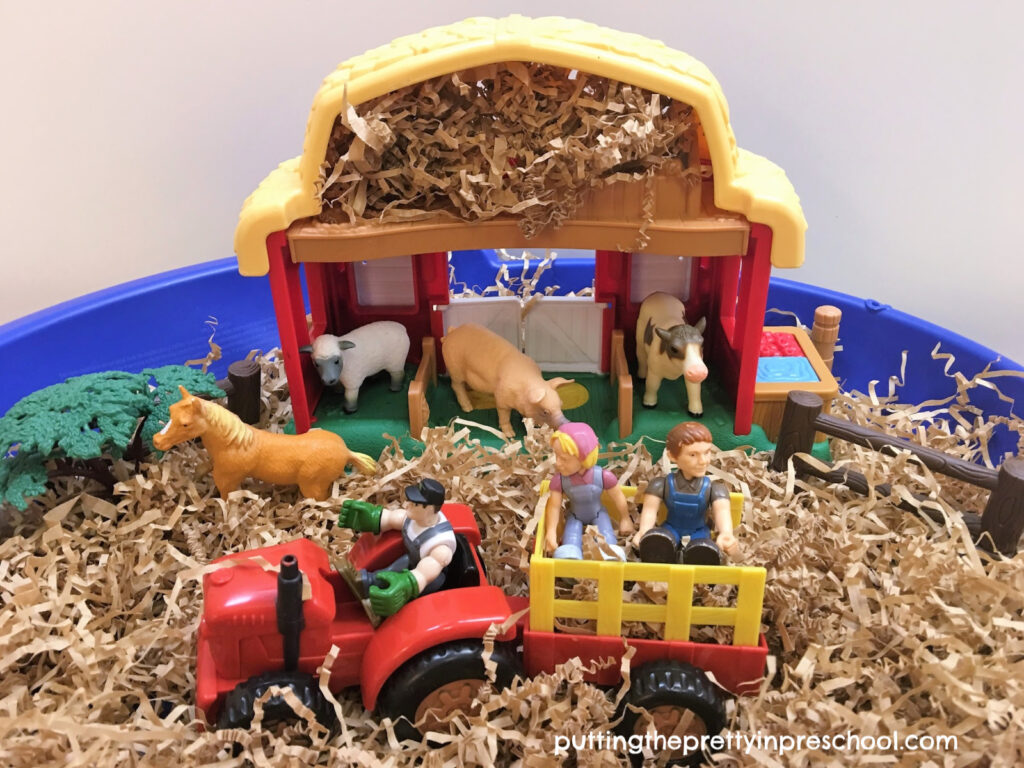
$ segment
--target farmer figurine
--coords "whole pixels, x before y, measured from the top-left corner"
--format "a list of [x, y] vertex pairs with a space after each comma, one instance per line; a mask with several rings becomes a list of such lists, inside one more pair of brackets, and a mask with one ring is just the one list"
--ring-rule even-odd
[[[678, 562], [700, 565], [721, 565], [721, 548], [732, 555], [738, 545], [733, 530], [728, 489], [723, 483], [711, 480], [706, 475], [713, 446], [711, 432], [699, 422], [683, 422], [672, 429], [666, 439], [666, 453], [677, 468], [667, 476], [653, 479], [644, 493], [639, 529], [634, 539], [639, 549], [640, 559], [646, 562]], [[655, 528], [656, 518], [662, 501], [669, 511], [663, 525]], [[717, 545], [711, 541], [707, 518], [709, 510], [718, 535]]]
[[[634, 530], [627, 508], [625, 496], [613, 473], [596, 465], [599, 446], [595, 432], [585, 423], [571, 422], [561, 425], [551, 436], [557, 473], [551, 478], [549, 499], [546, 510], [546, 550], [556, 558], [571, 559], [582, 559], [582, 533], [585, 526], [596, 525], [608, 545], [619, 559], [625, 560], [625, 551], [617, 544], [616, 533], [609, 515], [602, 505], [602, 492], [607, 491], [619, 514], [619, 531], [627, 535]], [[563, 495], [568, 499], [568, 511], [560, 546], [557, 537], [557, 527], [561, 516]]]
[[359, 570], [357, 582], [362, 591], [361, 597], [369, 600], [373, 612], [382, 617], [390, 616], [416, 597], [436, 591], [444, 585], [444, 568], [452, 561], [456, 548], [456, 540], [452, 526], [441, 510], [445, 497], [445, 489], [438, 481], [428, 478], [405, 488], [406, 509], [386, 509], [365, 501], [344, 500], [338, 519], [339, 526], [362, 532], [379, 533], [383, 531], [401, 529], [406, 553], [384, 569], [372, 572]]

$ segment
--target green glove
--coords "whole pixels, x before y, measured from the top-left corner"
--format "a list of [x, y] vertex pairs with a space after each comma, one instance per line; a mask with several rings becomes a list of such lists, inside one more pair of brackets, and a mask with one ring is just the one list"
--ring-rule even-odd
[[385, 617], [396, 613], [400, 608], [419, 595], [418, 584], [415, 575], [409, 570], [402, 571], [380, 571], [375, 575], [378, 582], [382, 581], [386, 582], [386, 586], [382, 587], [375, 584], [370, 587], [369, 596], [371, 608], [379, 616]]
[[380, 532], [380, 525], [383, 507], [369, 502], [348, 499], [343, 502], [338, 519], [338, 526], [361, 532], [371, 532], [376, 534]]

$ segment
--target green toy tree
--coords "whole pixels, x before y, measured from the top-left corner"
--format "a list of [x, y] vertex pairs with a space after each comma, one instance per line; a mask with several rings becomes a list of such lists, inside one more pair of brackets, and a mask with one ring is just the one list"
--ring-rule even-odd
[[[216, 384], [213, 376], [185, 366], [171, 365], [144, 370], [139, 375], [121, 371], [109, 371], [79, 376], [32, 393], [16, 403], [0, 420], [0, 502], [9, 502], [19, 509], [26, 509], [28, 498], [44, 493], [51, 473], [47, 462], [55, 461], [62, 465], [63, 473], [93, 476], [97, 460], [118, 459], [134, 444], [152, 451], [152, 437], [169, 417], [169, 406], [179, 399], [179, 384], [198, 396], [221, 397], [225, 394]], [[75, 460], [87, 463], [93, 470], [68, 471]]]
[[201, 397], [224, 397], [226, 393], [217, 384], [214, 376], [196, 369], [179, 365], [170, 365], [157, 368], [144, 369], [142, 374], [152, 379], [155, 387], [151, 392], [152, 400], [152, 408], [141, 430], [141, 436], [144, 444], [148, 449], [152, 449], [152, 437], [160, 430], [170, 417], [169, 412], [170, 406], [181, 398], [179, 385], [185, 387], [191, 394]]

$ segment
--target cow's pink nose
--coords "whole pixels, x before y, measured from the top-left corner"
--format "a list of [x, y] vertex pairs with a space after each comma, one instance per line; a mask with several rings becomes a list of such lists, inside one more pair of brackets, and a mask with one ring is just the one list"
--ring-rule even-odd
[[686, 380], [692, 383], [699, 383], [706, 379], [708, 374], [708, 370], [706, 366], [702, 365], [688, 368], [685, 372], [685, 376]]

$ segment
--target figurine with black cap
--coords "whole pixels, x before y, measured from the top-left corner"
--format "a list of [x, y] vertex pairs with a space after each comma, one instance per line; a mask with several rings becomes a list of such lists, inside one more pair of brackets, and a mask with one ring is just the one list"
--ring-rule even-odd
[[379, 616], [390, 616], [414, 598], [437, 591], [444, 585], [444, 569], [451, 561], [457, 548], [453, 527], [441, 510], [445, 497], [445, 488], [436, 480], [427, 478], [405, 488], [406, 504], [404, 508], [388, 509], [364, 501], [344, 500], [338, 519], [339, 526], [362, 532], [378, 533], [389, 530], [401, 530], [406, 553], [384, 569], [372, 572], [360, 570], [357, 583], [361, 585], [362, 597], [369, 600], [372, 610]]

